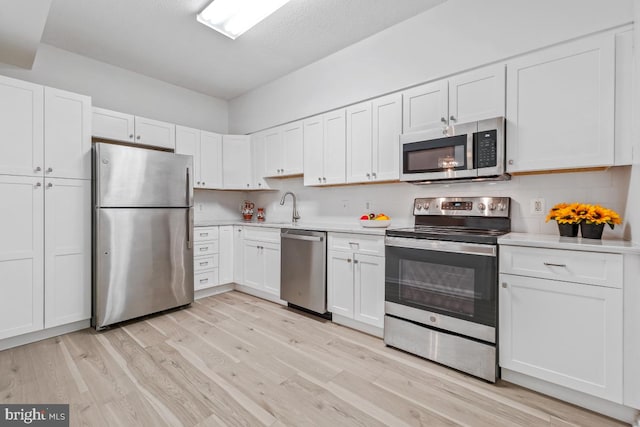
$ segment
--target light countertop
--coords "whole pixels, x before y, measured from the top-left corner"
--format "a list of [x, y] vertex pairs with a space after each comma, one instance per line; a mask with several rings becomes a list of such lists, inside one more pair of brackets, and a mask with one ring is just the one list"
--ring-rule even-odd
[[640, 245], [627, 241], [615, 239], [587, 239], [579, 237], [562, 237], [558, 235], [552, 235], [521, 233], [512, 232], [503, 236], [498, 239], [498, 244], [510, 246], [519, 246], [534, 247], [556, 249], [565, 249], [595, 252], [618, 253], [627, 253], [640, 254]]
[[201, 227], [231, 225], [246, 226], [253, 226], [271, 228], [294, 228], [307, 230], [363, 234], [384, 236], [387, 228], [366, 228], [357, 223], [333, 223], [311, 222], [301, 222], [295, 225], [291, 223], [275, 222], [260, 222], [255, 221], [247, 222], [239, 220], [203, 220], [195, 222], [194, 227]]

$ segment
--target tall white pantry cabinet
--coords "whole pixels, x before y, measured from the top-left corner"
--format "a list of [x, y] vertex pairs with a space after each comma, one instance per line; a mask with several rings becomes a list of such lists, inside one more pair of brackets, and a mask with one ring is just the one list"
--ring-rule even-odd
[[89, 97], [0, 76], [0, 198], [4, 202], [0, 213], [0, 332], [0, 340], [40, 330], [89, 320], [91, 312], [91, 98]]

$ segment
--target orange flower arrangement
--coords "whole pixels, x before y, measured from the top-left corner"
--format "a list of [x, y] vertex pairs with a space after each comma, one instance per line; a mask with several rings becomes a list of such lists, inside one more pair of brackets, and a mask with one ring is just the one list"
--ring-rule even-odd
[[577, 224], [584, 221], [588, 224], [607, 224], [613, 229], [616, 224], [621, 224], [622, 220], [618, 213], [610, 209], [605, 208], [599, 205], [583, 204], [575, 202], [570, 204], [564, 203], [560, 203], [554, 206], [549, 212], [546, 218], [546, 222], [554, 220], [561, 224]]

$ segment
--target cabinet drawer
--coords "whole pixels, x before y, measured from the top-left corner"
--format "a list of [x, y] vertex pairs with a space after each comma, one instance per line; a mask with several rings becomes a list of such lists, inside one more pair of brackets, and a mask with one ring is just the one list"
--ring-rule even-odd
[[264, 242], [280, 243], [280, 229], [278, 228], [247, 227], [244, 227], [245, 232], [244, 237], [246, 239], [259, 241]]
[[621, 254], [602, 253], [512, 246], [500, 246], [500, 272], [522, 276], [526, 276], [588, 284], [614, 288], [621, 288], [623, 275], [623, 259]]
[[357, 234], [337, 233], [328, 233], [328, 249], [332, 250], [349, 251], [372, 255], [384, 256], [384, 237], [382, 236], [361, 235]]
[[194, 227], [194, 241], [197, 242], [217, 240], [219, 235], [219, 231], [218, 227]]
[[218, 285], [218, 270], [216, 267], [215, 269], [200, 273], [194, 275], [194, 290], [198, 290], [207, 288]]
[[195, 244], [194, 247], [194, 257], [196, 257], [217, 254], [219, 251], [219, 245], [218, 241], [213, 241], [211, 242]]
[[209, 270], [214, 268], [218, 268], [219, 266], [218, 254], [214, 254], [213, 256], [197, 257], [194, 260], [194, 272]]

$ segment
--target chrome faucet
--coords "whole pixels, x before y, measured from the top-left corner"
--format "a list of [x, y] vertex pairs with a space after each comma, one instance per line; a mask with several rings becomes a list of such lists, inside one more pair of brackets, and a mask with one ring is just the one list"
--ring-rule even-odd
[[282, 197], [281, 202], [280, 200], [280, 205], [284, 205], [286, 196], [291, 194], [293, 201], [292, 224], [293, 223], [297, 223], [297, 220], [301, 218], [297, 210], [296, 197], [294, 193], [290, 191], [287, 191]]

